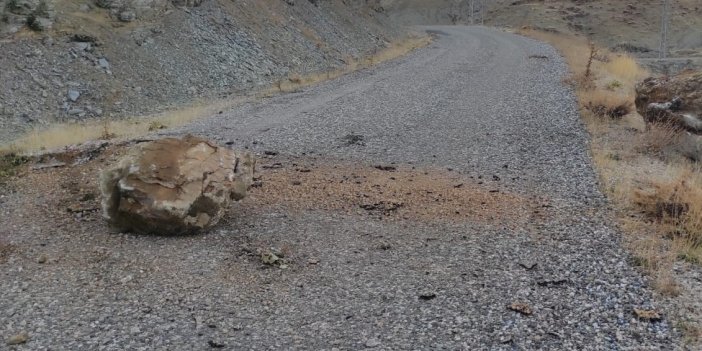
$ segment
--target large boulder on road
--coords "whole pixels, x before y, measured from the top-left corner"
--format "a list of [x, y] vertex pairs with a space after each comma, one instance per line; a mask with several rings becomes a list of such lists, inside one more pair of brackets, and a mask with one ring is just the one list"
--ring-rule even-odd
[[103, 213], [109, 223], [120, 230], [163, 235], [193, 234], [217, 224], [232, 201], [244, 198], [253, 176], [255, 161], [250, 154], [235, 151], [198, 137], [187, 136], [183, 138], [166, 138], [147, 143], [134, 149], [115, 166], [103, 171], [100, 179]]
[[636, 97], [635, 102], [637, 110], [647, 123], [664, 123], [698, 134], [702, 134], [702, 72], [696, 71], [688, 71], [672, 77], [648, 78], [636, 86]]

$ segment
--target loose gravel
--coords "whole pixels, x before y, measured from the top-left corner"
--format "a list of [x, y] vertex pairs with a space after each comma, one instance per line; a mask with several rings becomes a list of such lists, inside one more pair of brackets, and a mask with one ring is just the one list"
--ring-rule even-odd
[[[590, 162], [587, 134], [581, 125], [572, 92], [560, 82], [568, 70], [553, 48], [540, 42], [484, 28], [431, 27], [437, 38], [432, 45], [401, 59], [302, 91], [251, 103], [195, 123], [171, 134], [196, 133], [261, 154], [260, 187], [232, 210], [232, 216], [216, 230], [206, 235], [174, 238], [112, 233], [93, 212], [80, 217], [59, 207], [85, 197], [98, 163], [80, 169], [36, 172], [15, 182], [16, 191], [0, 199], [1, 216], [11, 220], [0, 229], [8, 252], [0, 263], [0, 333], [7, 338], [27, 331], [29, 340], [11, 349], [129, 350], [284, 349], [351, 350], [371, 348], [381, 350], [684, 350], [676, 332], [622, 246]], [[439, 220], [423, 215], [435, 207], [412, 203], [401, 216], [385, 216], [361, 207], [356, 212], [329, 204], [340, 199], [372, 198], [374, 206], [380, 202], [392, 178], [404, 182], [391, 190], [428, 191], [458, 186], [476, 190], [480, 198], [500, 193], [488, 203], [498, 217], [510, 218], [508, 210], [522, 211], [518, 225], [507, 225], [499, 218], [444, 216]], [[317, 199], [292, 190], [286, 198], [281, 172], [290, 178], [290, 187], [330, 188]], [[639, 320], [633, 309], [656, 310], [664, 317], [659, 321]], [[266, 184], [277, 187], [280, 203], [265, 202]], [[359, 181], [357, 190], [344, 184], [343, 197], [334, 197], [345, 174], [348, 181]], [[536, 199], [531, 206], [517, 206], [501, 198]], [[407, 194], [404, 201], [428, 201], [426, 196]], [[293, 206], [298, 195], [305, 206]], [[415, 188], [410, 179], [423, 179]], [[436, 176], [436, 185], [424, 178]], [[48, 184], [52, 179], [66, 187]]]

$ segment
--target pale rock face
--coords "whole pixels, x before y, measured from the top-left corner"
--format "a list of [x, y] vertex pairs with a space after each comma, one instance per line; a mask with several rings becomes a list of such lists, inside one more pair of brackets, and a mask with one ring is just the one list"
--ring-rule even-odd
[[187, 136], [181, 139], [169, 138], [157, 140], [136, 148], [117, 165], [102, 172], [100, 180], [104, 215], [111, 225], [121, 230], [164, 235], [190, 234], [199, 232], [216, 224], [224, 214], [232, 201], [244, 198], [253, 178], [255, 161], [250, 154], [234, 151], [197, 137]]
[[638, 111], [647, 123], [668, 123], [695, 134], [702, 134], [702, 72], [687, 71], [673, 77], [649, 78], [636, 85], [636, 106]]

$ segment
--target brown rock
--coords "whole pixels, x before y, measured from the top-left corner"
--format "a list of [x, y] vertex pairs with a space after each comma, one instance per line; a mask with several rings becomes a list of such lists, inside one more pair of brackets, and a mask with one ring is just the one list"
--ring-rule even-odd
[[659, 321], [662, 319], [659, 313], [655, 310], [643, 309], [634, 308], [634, 315], [641, 320], [653, 322]]
[[666, 123], [697, 134], [702, 134], [702, 72], [696, 71], [688, 71], [672, 77], [648, 78], [636, 86], [636, 97], [635, 102], [637, 110], [647, 123]]
[[28, 341], [29, 337], [28, 332], [24, 331], [20, 333], [12, 336], [7, 339], [6, 342], [7, 345], [17, 345], [26, 343]]
[[519, 313], [525, 315], [531, 315], [533, 312], [532, 308], [528, 305], [529, 304], [516, 302], [508, 306], [508, 309]]
[[250, 154], [237, 152], [197, 137], [187, 136], [181, 139], [167, 138], [153, 141], [136, 148], [117, 165], [102, 172], [100, 182], [103, 199], [102, 204], [104, 215], [111, 225], [122, 230], [165, 235], [192, 234], [215, 225], [220, 219], [232, 201], [242, 199], [252, 182], [255, 162]]

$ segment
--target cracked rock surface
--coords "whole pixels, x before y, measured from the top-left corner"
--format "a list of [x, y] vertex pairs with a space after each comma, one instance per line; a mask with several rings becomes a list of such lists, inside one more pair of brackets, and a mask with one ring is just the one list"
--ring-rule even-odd
[[237, 152], [193, 136], [181, 138], [164, 138], [139, 146], [115, 166], [102, 172], [100, 184], [103, 201], [102, 206], [104, 215], [112, 225], [120, 229], [149, 234], [175, 235], [196, 233], [217, 224], [233, 200], [243, 199], [252, 181], [255, 162], [250, 154]]

